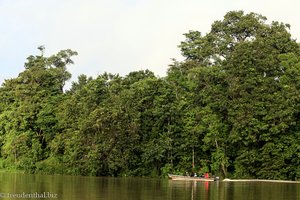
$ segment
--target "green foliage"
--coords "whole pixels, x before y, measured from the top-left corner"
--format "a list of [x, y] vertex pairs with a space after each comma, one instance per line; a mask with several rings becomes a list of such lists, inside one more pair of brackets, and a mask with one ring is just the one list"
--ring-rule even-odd
[[54, 157], [50, 157], [46, 159], [35, 163], [36, 168], [35, 172], [37, 173], [50, 174], [64, 174], [66, 173], [64, 164], [57, 158]]
[[25, 65], [25, 70], [16, 77], [5, 81], [0, 89], [0, 145], [1, 149], [0, 168], [22, 170], [32, 173], [63, 174], [101, 176], [165, 176], [169, 173], [180, 173], [191, 172], [204, 173], [208, 171], [219, 176], [228, 177], [300, 180], [300, 126], [299, 122], [300, 98], [300, 45], [293, 40], [289, 32], [289, 25], [277, 22], [267, 23], [266, 17], [253, 13], [246, 14], [240, 10], [226, 13], [223, 20], [214, 22], [209, 32], [204, 35], [197, 31], [191, 31], [185, 34], [186, 40], [179, 45], [185, 60], [181, 62], [174, 60], [170, 66], [166, 77], [158, 78], [149, 70], [132, 72], [123, 77], [116, 75], [105, 73], [94, 78], [81, 74], [68, 91], [63, 90], [65, 83], [71, 76], [67, 69], [68, 64], [73, 64], [71, 57], [78, 54], [68, 49], [48, 57], [44, 56], [44, 46], [39, 47], [41, 55], [29, 56]]
[[[237, 177], [251, 177], [291, 179], [297, 179], [291, 175], [291, 171], [287, 172], [288, 168], [285, 147], [296, 144], [298, 140], [291, 139], [285, 144], [282, 135], [289, 133], [292, 138], [297, 125], [299, 98], [299, 84], [297, 76], [299, 72], [299, 46], [291, 37], [288, 31], [289, 25], [276, 22], [266, 25], [266, 18], [255, 13], [245, 14], [241, 11], [227, 13], [222, 21], [217, 21], [213, 23], [211, 31], [203, 36], [199, 31], [191, 31], [185, 35], [187, 39], [179, 46], [186, 59], [185, 63], [175, 63], [170, 74], [174, 77], [174, 72], [179, 72], [186, 77], [185, 81], [189, 83], [189, 96], [193, 98], [190, 103], [194, 109], [198, 107], [198, 117], [197, 122], [202, 128], [197, 131], [197, 137], [205, 143], [200, 146], [210, 155], [211, 169], [216, 173], [220, 172], [222, 176], [227, 176], [227, 171]], [[294, 167], [298, 163], [294, 162], [288, 164]], [[181, 78], [176, 80], [185, 80]], [[197, 127], [195, 123], [193, 127]]]

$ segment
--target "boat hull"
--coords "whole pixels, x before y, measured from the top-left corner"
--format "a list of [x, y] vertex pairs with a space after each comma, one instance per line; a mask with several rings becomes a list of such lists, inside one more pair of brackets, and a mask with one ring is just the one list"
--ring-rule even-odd
[[176, 175], [168, 174], [169, 179], [173, 180], [184, 181], [201, 181], [205, 182], [210, 181], [216, 181], [216, 179], [214, 178], [208, 178], [196, 177], [192, 177], [186, 176]]

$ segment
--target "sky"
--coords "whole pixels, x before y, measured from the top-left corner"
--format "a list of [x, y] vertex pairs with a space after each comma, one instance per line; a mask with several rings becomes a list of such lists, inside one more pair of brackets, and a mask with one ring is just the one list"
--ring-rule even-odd
[[300, 1], [296, 0], [275, 1], [267, 0], [0, 0], [0, 85], [6, 79], [17, 77], [20, 72], [24, 71], [24, 64], [28, 55], [38, 55], [40, 51], [36, 48], [41, 45], [45, 46], [45, 55], [49, 56], [63, 49], [71, 49], [78, 52], [78, 56], [73, 58], [75, 64], [68, 67], [73, 77], [68, 84], [77, 80], [78, 75], [83, 74], [95, 77], [105, 72], [116, 74], [124, 76], [133, 71], [149, 69], [160, 77], [164, 77], [172, 58], [183, 60], [178, 45], [186, 38], [182, 35], [190, 30], [197, 30], [204, 34], [208, 32], [212, 23], [217, 20], [221, 20], [227, 12], [235, 10], [243, 10], [247, 13], [252, 12], [258, 13], [267, 17], [269, 21], [277, 21], [290, 24], [292, 37], [300, 43], [300, 26], [298, 22], [300, 18]]

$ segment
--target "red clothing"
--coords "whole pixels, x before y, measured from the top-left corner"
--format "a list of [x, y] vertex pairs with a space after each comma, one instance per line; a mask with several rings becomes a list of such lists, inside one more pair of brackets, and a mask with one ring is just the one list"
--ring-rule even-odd
[[205, 173], [204, 177], [207, 178], [209, 178], [209, 174], [207, 173]]

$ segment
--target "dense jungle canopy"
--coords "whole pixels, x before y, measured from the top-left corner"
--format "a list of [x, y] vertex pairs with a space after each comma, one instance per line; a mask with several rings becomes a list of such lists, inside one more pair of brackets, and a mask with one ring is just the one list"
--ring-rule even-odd
[[[166, 77], [158, 78], [149, 70], [131, 72], [124, 77], [107, 73], [94, 78], [81, 74], [67, 91], [63, 90], [65, 83], [71, 76], [67, 69], [77, 52], [67, 49], [48, 57], [44, 56], [42, 46], [40, 55], [28, 56], [24, 70], [15, 78], [5, 80], [0, 89], [0, 168], [24, 170], [31, 173], [65, 174], [101, 176], [163, 176], [169, 173], [182, 173], [186, 171], [209, 172], [224, 177], [279, 179], [300, 180], [300, 45], [291, 37], [288, 24], [277, 22], [267, 23], [266, 17], [255, 13], [245, 13], [241, 11], [233, 11], [227, 13], [222, 20], [213, 23], [209, 32], [203, 35], [198, 31], [190, 31], [185, 34], [186, 39], [178, 46], [186, 60], [180, 62], [175, 60], [169, 67]], [[191, 169], [193, 153], [195, 158], [195, 169]]]

